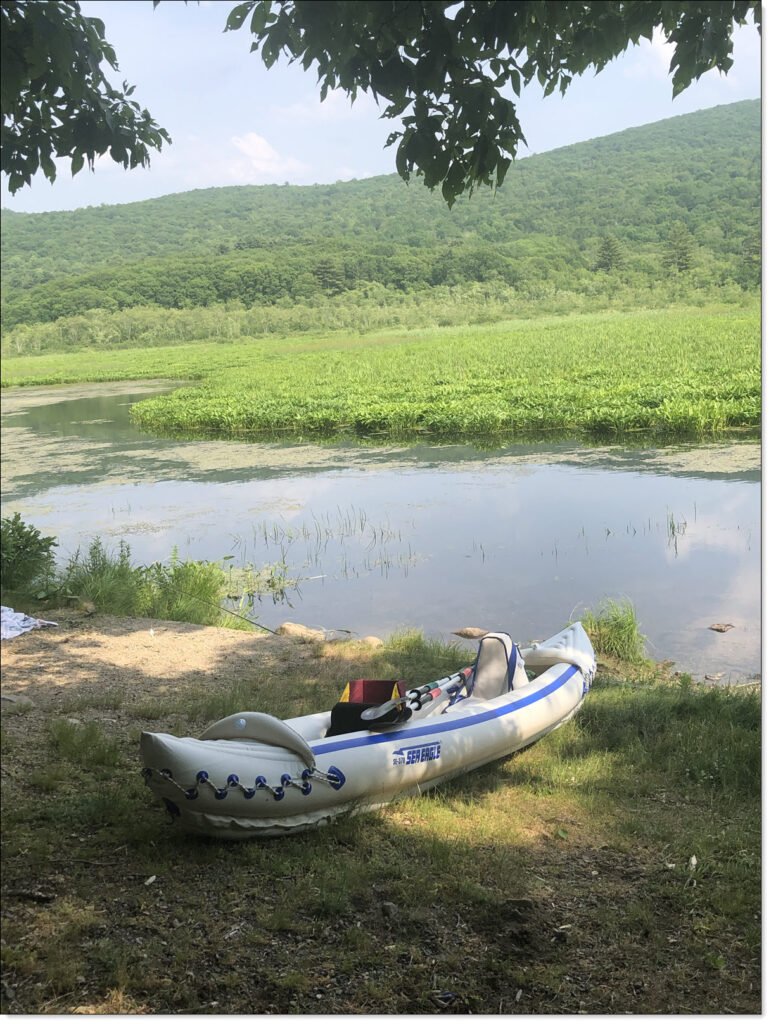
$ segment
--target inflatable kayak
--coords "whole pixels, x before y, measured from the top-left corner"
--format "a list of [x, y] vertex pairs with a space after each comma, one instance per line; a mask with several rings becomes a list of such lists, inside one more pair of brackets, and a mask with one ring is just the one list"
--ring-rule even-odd
[[398, 796], [419, 793], [529, 745], [570, 719], [581, 705], [597, 670], [593, 648], [581, 624], [576, 622], [549, 640], [520, 649], [507, 633], [489, 633], [481, 639], [474, 664], [443, 680], [411, 688], [399, 681], [357, 680], [348, 684], [340, 701], [331, 710], [284, 720], [256, 711], [239, 712], [213, 724], [198, 738], [181, 738], [166, 734], [144, 732], [139, 743], [145, 781], [175, 820], [188, 831], [230, 838], [277, 836], [326, 824], [339, 816], [378, 808]]

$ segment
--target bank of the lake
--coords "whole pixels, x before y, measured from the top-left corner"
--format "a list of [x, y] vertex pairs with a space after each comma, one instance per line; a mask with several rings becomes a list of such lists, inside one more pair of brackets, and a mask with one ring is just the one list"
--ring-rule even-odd
[[[98, 535], [109, 548], [127, 540], [136, 562], [167, 561], [175, 548], [184, 559], [279, 567], [278, 576], [286, 581], [286, 601], [275, 590], [248, 610], [271, 629], [288, 617], [326, 628], [381, 635], [414, 625], [440, 640], [462, 625], [507, 630], [524, 643], [539, 638], [608, 597], [633, 601], [653, 659], [674, 659], [677, 669], [730, 682], [760, 671], [760, 452], [757, 442], [661, 445], [585, 445], [574, 441], [507, 444], [482, 449], [472, 445], [288, 445], [159, 439], [136, 429], [130, 411], [154, 385], [121, 384], [4, 390], [2, 434], [3, 516], [16, 512], [59, 541], [58, 556], [62, 563]], [[713, 623], [731, 623], [733, 629], [721, 634], [708, 629]]]
[[470, 650], [396, 636], [376, 650], [355, 644], [308, 643], [177, 623], [80, 615], [60, 609], [57, 627], [4, 643], [3, 688], [32, 702], [3, 714], [2, 742], [4, 785], [3, 859], [4, 921], [2, 1010], [11, 1013], [436, 1013], [760, 1013], [760, 698], [753, 688], [706, 688], [617, 664], [602, 668], [577, 718], [527, 750], [417, 798], [311, 833], [277, 841], [225, 845], [179, 835], [142, 785], [136, 748], [141, 729], [196, 735], [216, 717], [250, 707], [285, 717], [331, 705], [350, 677], [433, 679], [467, 662]]

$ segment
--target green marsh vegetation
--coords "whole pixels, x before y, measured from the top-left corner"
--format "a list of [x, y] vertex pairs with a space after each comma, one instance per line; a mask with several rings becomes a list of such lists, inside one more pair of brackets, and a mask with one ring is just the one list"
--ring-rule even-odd
[[388, 438], [433, 435], [460, 438], [561, 431], [573, 435], [607, 436], [637, 430], [682, 436], [710, 436], [732, 427], [758, 427], [760, 414], [759, 344], [756, 318], [745, 313], [698, 314], [659, 313], [599, 315], [426, 333], [404, 340], [364, 339], [355, 346], [334, 340], [289, 345], [246, 363], [208, 374], [202, 385], [146, 400], [133, 409], [134, 421], [147, 430], [289, 437], [382, 436]]
[[434, 437], [461, 439], [562, 434], [604, 438], [642, 431], [670, 437], [706, 437], [736, 428], [758, 429], [760, 421], [760, 357], [758, 309], [667, 310], [547, 318], [460, 329], [452, 328], [351, 338], [339, 336], [184, 346], [92, 354], [87, 362], [71, 354], [28, 357], [4, 361], [5, 384], [27, 384], [181, 376], [201, 382], [137, 404], [132, 411], [136, 424], [152, 432], [167, 434], [321, 440], [345, 437], [386, 440]]
[[[50, 722], [53, 709], [41, 706], [3, 723], [4, 766], [9, 775], [4, 811], [5, 924], [3, 1008], [16, 1012], [96, 1012], [429, 1013], [449, 998], [454, 1012], [753, 1013], [760, 1009], [760, 697], [756, 688], [708, 688], [658, 675], [650, 665], [599, 676], [577, 718], [533, 747], [429, 793], [307, 835], [277, 841], [231, 844], [187, 837], [168, 824], [140, 781], [135, 743], [143, 727], [196, 735], [209, 715], [251, 706], [282, 716], [305, 713], [333, 703], [347, 678], [397, 676], [416, 681], [439, 676], [468, 662], [473, 653], [408, 633], [373, 651], [352, 643], [305, 645], [303, 658], [271, 655], [273, 639], [251, 641], [264, 669], [223, 679], [218, 689], [192, 673], [182, 692], [151, 697], [127, 690], [122, 703], [105, 708], [96, 689], [69, 694], [84, 725]], [[44, 771], [45, 759], [66, 769]]]

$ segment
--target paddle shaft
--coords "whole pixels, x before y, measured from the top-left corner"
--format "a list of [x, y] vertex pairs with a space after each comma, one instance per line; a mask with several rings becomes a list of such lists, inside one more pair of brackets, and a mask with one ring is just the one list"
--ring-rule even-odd
[[411, 709], [416, 710], [435, 698], [457, 682], [466, 681], [473, 670], [470, 666], [438, 681], [408, 690], [404, 698], [397, 699], [417, 705]]

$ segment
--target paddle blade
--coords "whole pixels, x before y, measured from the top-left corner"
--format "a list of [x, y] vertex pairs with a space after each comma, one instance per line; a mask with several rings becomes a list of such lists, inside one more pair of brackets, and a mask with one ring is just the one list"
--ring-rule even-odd
[[406, 722], [412, 715], [411, 709], [404, 704], [396, 704], [392, 700], [378, 707], [366, 709], [361, 714], [361, 719], [367, 729], [375, 730]]

